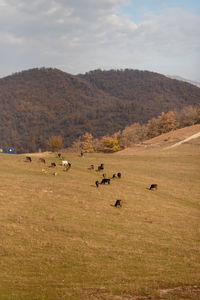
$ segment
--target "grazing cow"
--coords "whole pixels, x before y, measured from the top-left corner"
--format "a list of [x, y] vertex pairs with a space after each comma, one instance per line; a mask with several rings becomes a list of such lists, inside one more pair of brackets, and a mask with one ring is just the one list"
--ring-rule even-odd
[[106, 178], [106, 174], [105, 173], [101, 175], [103, 176], [101, 177]]
[[104, 164], [100, 164], [102, 165], [98, 166], [98, 170], [97, 171], [105, 170], [104, 169]]
[[116, 207], [120, 206], [119, 207], [123, 206], [121, 204], [121, 200], [116, 200], [116, 202], [114, 206]]
[[156, 184], [151, 184], [150, 188], [148, 189], [150, 190], [152, 190], [156, 189], [157, 190], [158, 189], [158, 185]]
[[71, 167], [71, 163], [67, 163], [69, 164], [65, 165], [65, 171], [68, 171]]
[[117, 173], [117, 177], [120, 178], [121, 178], [121, 173]]
[[32, 158], [28, 156], [26, 156], [26, 161], [28, 162], [32, 162]]
[[84, 155], [84, 153], [85, 152], [81, 151], [80, 155], [83, 159]]
[[116, 178], [116, 174], [113, 174], [112, 179]]
[[58, 153], [58, 156], [61, 160], [61, 153]]
[[39, 158], [39, 161], [42, 163], [46, 163], [46, 162], [44, 158]]
[[94, 170], [94, 165], [93, 164], [89, 166], [91, 167], [87, 168], [90, 170]]
[[108, 178], [103, 178], [101, 182], [101, 184], [105, 184], [106, 183], [110, 184], [110, 179]]
[[67, 166], [68, 165], [68, 161], [64, 160], [62, 162], [62, 166]]
[[51, 167], [56, 167], [56, 163], [54, 162], [52, 162], [51, 165]]
[[99, 181], [97, 181], [95, 182], [97, 189], [99, 186]]

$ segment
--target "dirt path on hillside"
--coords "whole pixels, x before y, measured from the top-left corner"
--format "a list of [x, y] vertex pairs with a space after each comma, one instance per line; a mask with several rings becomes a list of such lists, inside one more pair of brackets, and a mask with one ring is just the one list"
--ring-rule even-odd
[[182, 144], [191, 140], [192, 139], [194, 139], [200, 137], [200, 132], [198, 133], [197, 133], [187, 138], [172, 145], [168, 147], [164, 148], [164, 151], [166, 149], [170, 149], [178, 146]]
[[193, 139], [195, 144], [195, 139], [199, 139], [200, 135], [200, 124], [195, 124], [197, 125], [192, 125], [187, 127], [168, 132], [161, 135], [145, 141], [139, 144], [136, 144], [123, 150], [116, 153], [118, 155], [130, 155], [143, 151], [148, 151], [154, 149], [163, 149], [161, 150], [169, 149], [173, 148], [189, 141]]

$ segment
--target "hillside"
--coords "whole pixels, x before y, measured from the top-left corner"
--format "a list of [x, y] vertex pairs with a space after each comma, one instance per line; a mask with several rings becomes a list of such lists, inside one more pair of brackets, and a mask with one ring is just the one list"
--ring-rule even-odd
[[[0, 298], [7, 300], [15, 299], [24, 300], [74, 300], [178, 300], [182, 299], [197, 300], [200, 294], [199, 233], [199, 211], [200, 207], [199, 196], [199, 147], [189, 144], [161, 152], [159, 148], [136, 153], [132, 156], [94, 153], [85, 155], [84, 159], [73, 153], [63, 153], [64, 158], [71, 162], [72, 166], [68, 172], [64, 172], [57, 155], [53, 153], [32, 154], [32, 163], [25, 162], [25, 155], [16, 155], [0, 154], [0, 177], [1, 181], [0, 198], [0, 231], [1, 235], [0, 248]], [[110, 185], [95, 186], [95, 181], [102, 179], [102, 173], [87, 169], [91, 164], [95, 164], [95, 170], [100, 163], [104, 163], [106, 176], [120, 171], [122, 175], [121, 179], [112, 179]], [[122, 200], [122, 207], [117, 208], [112, 206], [118, 198]], [[158, 190], [152, 191], [148, 189], [151, 183], [158, 183]], [[46, 165], [39, 162], [40, 154], [46, 161]], [[58, 163], [55, 168], [48, 167], [52, 162]], [[57, 171], [57, 176], [52, 175]]]
[[17, 152], [32, 152], [37, 151], [40, 147], [43, 151], [48, 148], [46, 142], [51, 134], [63, 136], [63, 147], [68, 147], [75, 140], [86, 131], [90, 132], [96, 137], [112, 134], [117, 131], [134, 122], [145, 122], [154, 116], [170, 110], [178, 110], [185, 106], [198, 104], [200, 97], [200, 89], [188, 83], [182, 82], [168, 78], [160, 74], [144, 71], [131, 70], [117, 71], [94, 71], [81, 75], [74, 76], [56, 69], [43, 69], [33, 69], [25, 71], [0, 79], [0, 114], [1, 126], [0, 130], [1, 142], [1, 146], [12, 146], [17, 148]]
[[156, 73], [147, 71], [131, 70], [127, 69], [123, 71], [92, 71], [82, 76], [95, 86], [107, 93], [111, 96], [115, 96], [123, 102], [127, 112], [131, 113], [137, 110], [137, 116], [136, 121], [146, 122], [153, 117], [163, 112], [166, 112], [170, 110], [180, 109], [187, 105], [198, 104], [200, 100], [199, 95], [200, 89], [188, 83], [169, 78], [163, 75]]
[[[190, 126], [175, 130], [158, 136], [151, 139], [145, 141], [132, 147], [127, 148], [117, 153], [117, 154], [124, 155], [132, 155], [136, 152], [141, 151], [148, 151], [154, 149], [160, 150], [171, 149], [169, 148], [176, 145], [181, 143], [179, 142], [183, 142], [183, 144], [192, 144], [198, 146], [200, 146], [200, 137], [198, 137], [198, 133], [200, 136], [200, 124]], [[197, 137], [188, 141], [184, 142], [187, 139], [195, 135]]]

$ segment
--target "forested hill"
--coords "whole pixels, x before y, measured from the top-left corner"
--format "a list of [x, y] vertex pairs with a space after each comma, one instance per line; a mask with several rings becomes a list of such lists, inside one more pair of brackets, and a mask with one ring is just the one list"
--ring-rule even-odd
[[156, 73], [134, 70], [112, 71], [92, 71], [83, 75], [72, 75], [56, 69], [48, 69], [43, 68], [28, 70], [0, 79], [0, 114], [1, 126], [0, 128], [1, 146], [15, 146], [18, 152], [31, 151], [37, 151], [38, 148], [46, 149], [46, 142], [51, 135], [62, 135], [65, 148], [86, 131], [90, 132], [96, 137], [111, 134], [135, 122], [145, 122], [154, 116], [170, 110], [179, 110], [185, 106], [198, 104], [200, 99], [200, 89], [188, 83], [175, 80]]
[[195, 104], [200, 102], [199, 96], [200, 90], [193, 85], [177, 80], [172, 80], [172, 79], [160, 74], [147, 71], [131, 70], [127, 69], [123, 71], [118, 70], [104, 71], [98, 70], [89, 72], [84, 75], [81, 75], [82, 78], [86, 79], [95, 86], [112, 96], [114, 96], [122, 100], [126, 103], [133, 103], [137, 106], [142, 104], [142, 108], [144, 108], [144, 114], [142, 117], [142, 121], [146, 121], [150, 119], [151, 116], [155, 116], [156, 108], [157, 110], [157, 114], [163, 111], [165, 112], [170, 110], [179, 109], [186, 105]]

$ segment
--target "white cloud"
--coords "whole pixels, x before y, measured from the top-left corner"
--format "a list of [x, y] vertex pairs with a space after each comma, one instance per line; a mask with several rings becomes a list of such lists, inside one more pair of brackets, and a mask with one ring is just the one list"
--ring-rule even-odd
[[13, 35], [10, 33], [0, 33], [0, 39], [3, 46], [3, 44], [5, 45], [12, 46], [12, 47], [16, 45], [16, 46], [18, 45], [22, 45], [23, 43], [23, 39]]
[[200, 80], [200, 75], [197, 69], [199, 60], [200, 46], [200, 17], [179, 9], [170, 9], [163, 11], [161, 15], [152, 15], [146, 16], [146, 20], [137, 25], [131, 20], [118, 14], [121, 5], [129, 2], [125, 0], [39, 0], [9, 0], [5, 1], [0, 0], [0, 51], [2, 62], [2, 75], [7, 74], [11, 71], [16, 71], [36, 66], [48, 66], [57, 67], [62, 66], [62, 70], [73, 73], [85, 72], [97, 68], [107, 69], [112, 68], [137, 68], [154, 70], [161, 73], [165, 73], [182, 75], [189, 74], [192, 79]]

